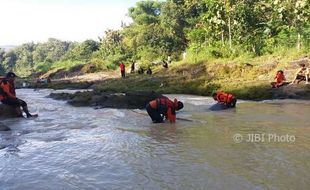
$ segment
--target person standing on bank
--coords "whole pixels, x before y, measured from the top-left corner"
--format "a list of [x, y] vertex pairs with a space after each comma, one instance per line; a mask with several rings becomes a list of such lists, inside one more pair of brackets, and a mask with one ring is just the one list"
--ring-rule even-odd
[[135, 62], [133, 62], [131, 66], [131, 71], [129, 72], [134, 73], [135, 71]]
[[37, 114], [33, 115], [29, 113], [28, 107], [26, 102], [16, 97], [15, 86], [14, 82], [16, 77], [17, 77], [15, 73], [11, 72], [8, 72], [5, 78], [1, 80], [0, 85], [0, 99], [3, 104], [11, 106], [15, 108], [16, 110], [16, 112], [19, 117], [23, 117], [22, 112], [20, 108], [21, 107], [26, 114], [27, 118], [31, 117], [35, 117], [39, 116]]
[[122, 78], [125, 78], [125, 67], [124, 63], [121, 63], [120, 65], [120, 69]]
[[172, 60], [171, 55], [168, 55], [167, 61], [169, 63], [167, 64], [171, 64]]

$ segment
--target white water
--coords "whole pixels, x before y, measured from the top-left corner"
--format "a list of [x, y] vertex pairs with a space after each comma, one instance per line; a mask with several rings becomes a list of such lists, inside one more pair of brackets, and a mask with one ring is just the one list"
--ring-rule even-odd
[[[310, 103], [303, 101], [247, 102], [239, 103], [237, 109], [218, 112], [211, 112], [207, 110], [213, 102], [210, 98], [180, 95], [177, 97], [185, 102], [185, 108], [177, 116], [193, 120], [194, 122], [180, 121], [176, 124], [152, 124], [148, 117], [129, 110], [78, 108], [71, 107], [64, 102], [45, 98], [51, 91], [47, 90], [34, 91], [30, 90], [19, 90], [18, 95], [27, 101], [32, 111], [38, 111], [40, 117], [35, 119], [13, 119], [2, 121], [13, 130], [9, 132], [0, 132], [0, 145], [5, 148], [0, 150], [0, 189], [134, 189], [307, 189], [310, 184], [310, 120], [309, 115]], [[290, 134], [296, 137], [295, 142], [288, 143], [264, 142], [249, 142], [235, 143], [233, 137], [236, 133], [245, 136], [252, 133], [259, 134]]]

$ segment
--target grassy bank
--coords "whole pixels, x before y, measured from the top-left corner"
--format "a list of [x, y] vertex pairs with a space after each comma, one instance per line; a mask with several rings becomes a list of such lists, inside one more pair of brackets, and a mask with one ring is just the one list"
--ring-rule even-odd
[[97, 85], [97, 90], [102, 91], [127, 92], [133, 90], [152, 90], [160, 93], [164, 93], [168, 94], [172, 93], [181, 94], [210, 95], [217, 90], [221, 90], [233, 93], [239, 98], [244, 99], [256, 100], [269, 99], [273, 97], [273, 92], [269, 85], [278, 69], [284, 70], [288, 81], [293, 80], [294, 75], [299, 66], [295, 63], [292, 63], [293, 60], [298, 60], [308, 55], [306, 51], [284, 50], [275, 54], [256, 57], [245, 56], [232, 59], [213, 59], [197, 62], [189, 62], [185, 61], [172, 63], [169, 69], [165, 69], [160, 67], [154, 67], [154, 74], [150, 76], [133, 74], [128, 76], [124, 79], [109, 79]]
[[256, 82], [254, 81], [250, 82], [226, 81], [222, 80], [214, 81], [205, 78], [205, 76], [195, 77], [172, 75], [159, 75], [155, 74], [154, 76], [143, 76], [131, 75], [124, 79], [109, 79], [101, 83], [96, 85], [96, 90], [103, 92], [117, 92], [140, 91], [138, 90], [147, 91], [154, 91], [159, 93], [168, 94], [186, 94], [201, 95], [210, 96], [214, 92], [218, 90], [222, 90], [233, 93], [242, 99], [251, 99], [253, 100], [268, 99], [272, 97], [272, 95], [269, 83], [260, 81]]
[[110, 92], [147, 91], [153, 91], [166, 94], [185, 94], [206, 95], [210, 96], [214, 91], [221, 90], [233, 93], [240, 99], [260, 100], [265, 99], [269, 99], [273, 97], [273, 93], [270, 87], [270, 84], [277, 70], [284, 70], [288, 81], [293, 80], [294, 75], [298, 66], [296, 63], [290, 63], [294, 60], [298, 60], [308, 55], [307, 51], [283, 50], [275, 54], [260, 56], [261, 57], [242, 56], [231, 59], [212, 59], [196, 62], [192, 62], [191, 60], [179, 62], [173, 62], [169, 67], [169, 69], [165, 69], [160, 66], [153, 66], [153, 75], [147, 75], [129, 74], [123, 79], [115, 76], [115, 72], [110, 74], [114, 77], [108, 77], [99, 81], [79, 81], [61, 80], [48, 85], [46, 87], [58, 89], [65, 88], [86, 88], [92, 86], [99, 92]]

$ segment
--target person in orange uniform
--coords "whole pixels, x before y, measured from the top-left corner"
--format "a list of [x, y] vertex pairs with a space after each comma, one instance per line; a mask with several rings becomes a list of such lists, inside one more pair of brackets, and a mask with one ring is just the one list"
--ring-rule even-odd
[[26, 102], [16, 97], [15, 87], [14, 82], [16, 77], [15, 73], [11, 72], [10, 72], [8, 73], [7, 73], [6, 77], [1, 80], [0, 83], [0, 101], [4, 104], [11, 106], [12, 106], [15, 108], [18, 115], [18, 116], [23, 117], [22, 114], [20, 107], [22, 107], [28, 118], [31, 117], [37, 117], [37, 115], [31, 115], [29, 111]]
[[182, 102], [181, 101], [177, 101], [177, 99], [174, 99], [174, 101], [171, 100], [166, 97], [163, 96], [163, 97], [155, 99], [147, 104], [146, 109], [149, 115], [154, 123], [160, 123], [164, 122], [164, 118], [165, 119], [170, 121], [170, 123], [175, 123], [176, 121], [176, 111], [181, 110], [184, 106]]
[[122, 78], [125, 78], [125, 67], [124, 63], [121, 63], [120, 65], [120, 69]]
[[217, 92], [212, 95], [215, 101], [216, 100], [218, 103], [223, 104], [229, 108], [235, 107], [236, 105], [237, 100], [233, 94], [231, 94], [223, 92]]
[[271, 83], [273, 89], [274, 88], [278, 88], [284, 85], [284, 83], [286, 80], [285, 75], [284, 77], [284, 72], [281, 70], [279, 70], [279, 72], [278, 70], [274, 79], [276, 81]]

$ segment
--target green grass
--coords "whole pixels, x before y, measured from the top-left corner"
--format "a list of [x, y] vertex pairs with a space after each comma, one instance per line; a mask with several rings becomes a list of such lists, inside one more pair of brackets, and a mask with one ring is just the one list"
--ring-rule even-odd
[[78, 65], [82, 65], [86, 64], [85, 62], [81, 61], [60, 61], [56, 62], [51, 65], [51, 69], [64, 69], [69, 70], [69, 69]]
[[284, 69], [290, 65], [289, 62], [308, 55], [307, 51], [298, 51], [294, 49], [287, 50], [283, 50], [273, 54], [256, 57], [251, 57], [250, 55], [244, 54], [233, 59], [227, 58], [200, 61], [195, 63], [188, 63], [188, 60], [173, 63], [168, 70], [158, 67], [154, 67], [154, 75], [150, 76], [142, 75], [130, 75], [124, 79], [111, 79], [97, 86], [97, 90], [102, 91], [125, 92], [133, 90], [152, 90], [160, 93], [164, 93], [168, 94], [175, 93], [187, 94], [206, 95], [210, 96], [214, 92], [220, 90], [233, 93], [239, 98], [244, 99], [257, 100], [268, 99], [272, 98], [272, 95], [270, 83], [278, 69]]
[[[130, 91], [153, 91], [165, 94], [186, 94], [205, 95], [209, 96], [214, 92], [220, 90], [233, 93], [240, 99], [259, 100], [272, 98], [272, 94], [270, 84], [277, 70], [281, 69], [284, 70], [287, 68], [293, 69], [292, 64], [288, 63], [294, 60], [299, 59], [310, 54], [307, 50], [298, 51], [295, 49], [282, 49], [275, 53], [258, 57], [254, 57], [248, 54], [243, 54], [234, 58], [227, 58], [202, 60], [194, 63], [187, 60], [172, 63], [169, 67], [169, 69], [165, 69], [160, 66], [153, 67], [154, 74], [150, 76], [148, 75], [128, 74], [125, 79], [119, 78], [114, 78], [103, 81], [96, 85], [96, 91], [101, 92], [120, 92], [124, 93]], [[52, 65], [54, 69], [48, 72], [56, 72], [60, 68], [70, 69], [82, 62], [59, 62]], [[85, 86], [84, 84], [74, 83], [61, 84], [49, 86], [52, 88], [60, 88]]]

